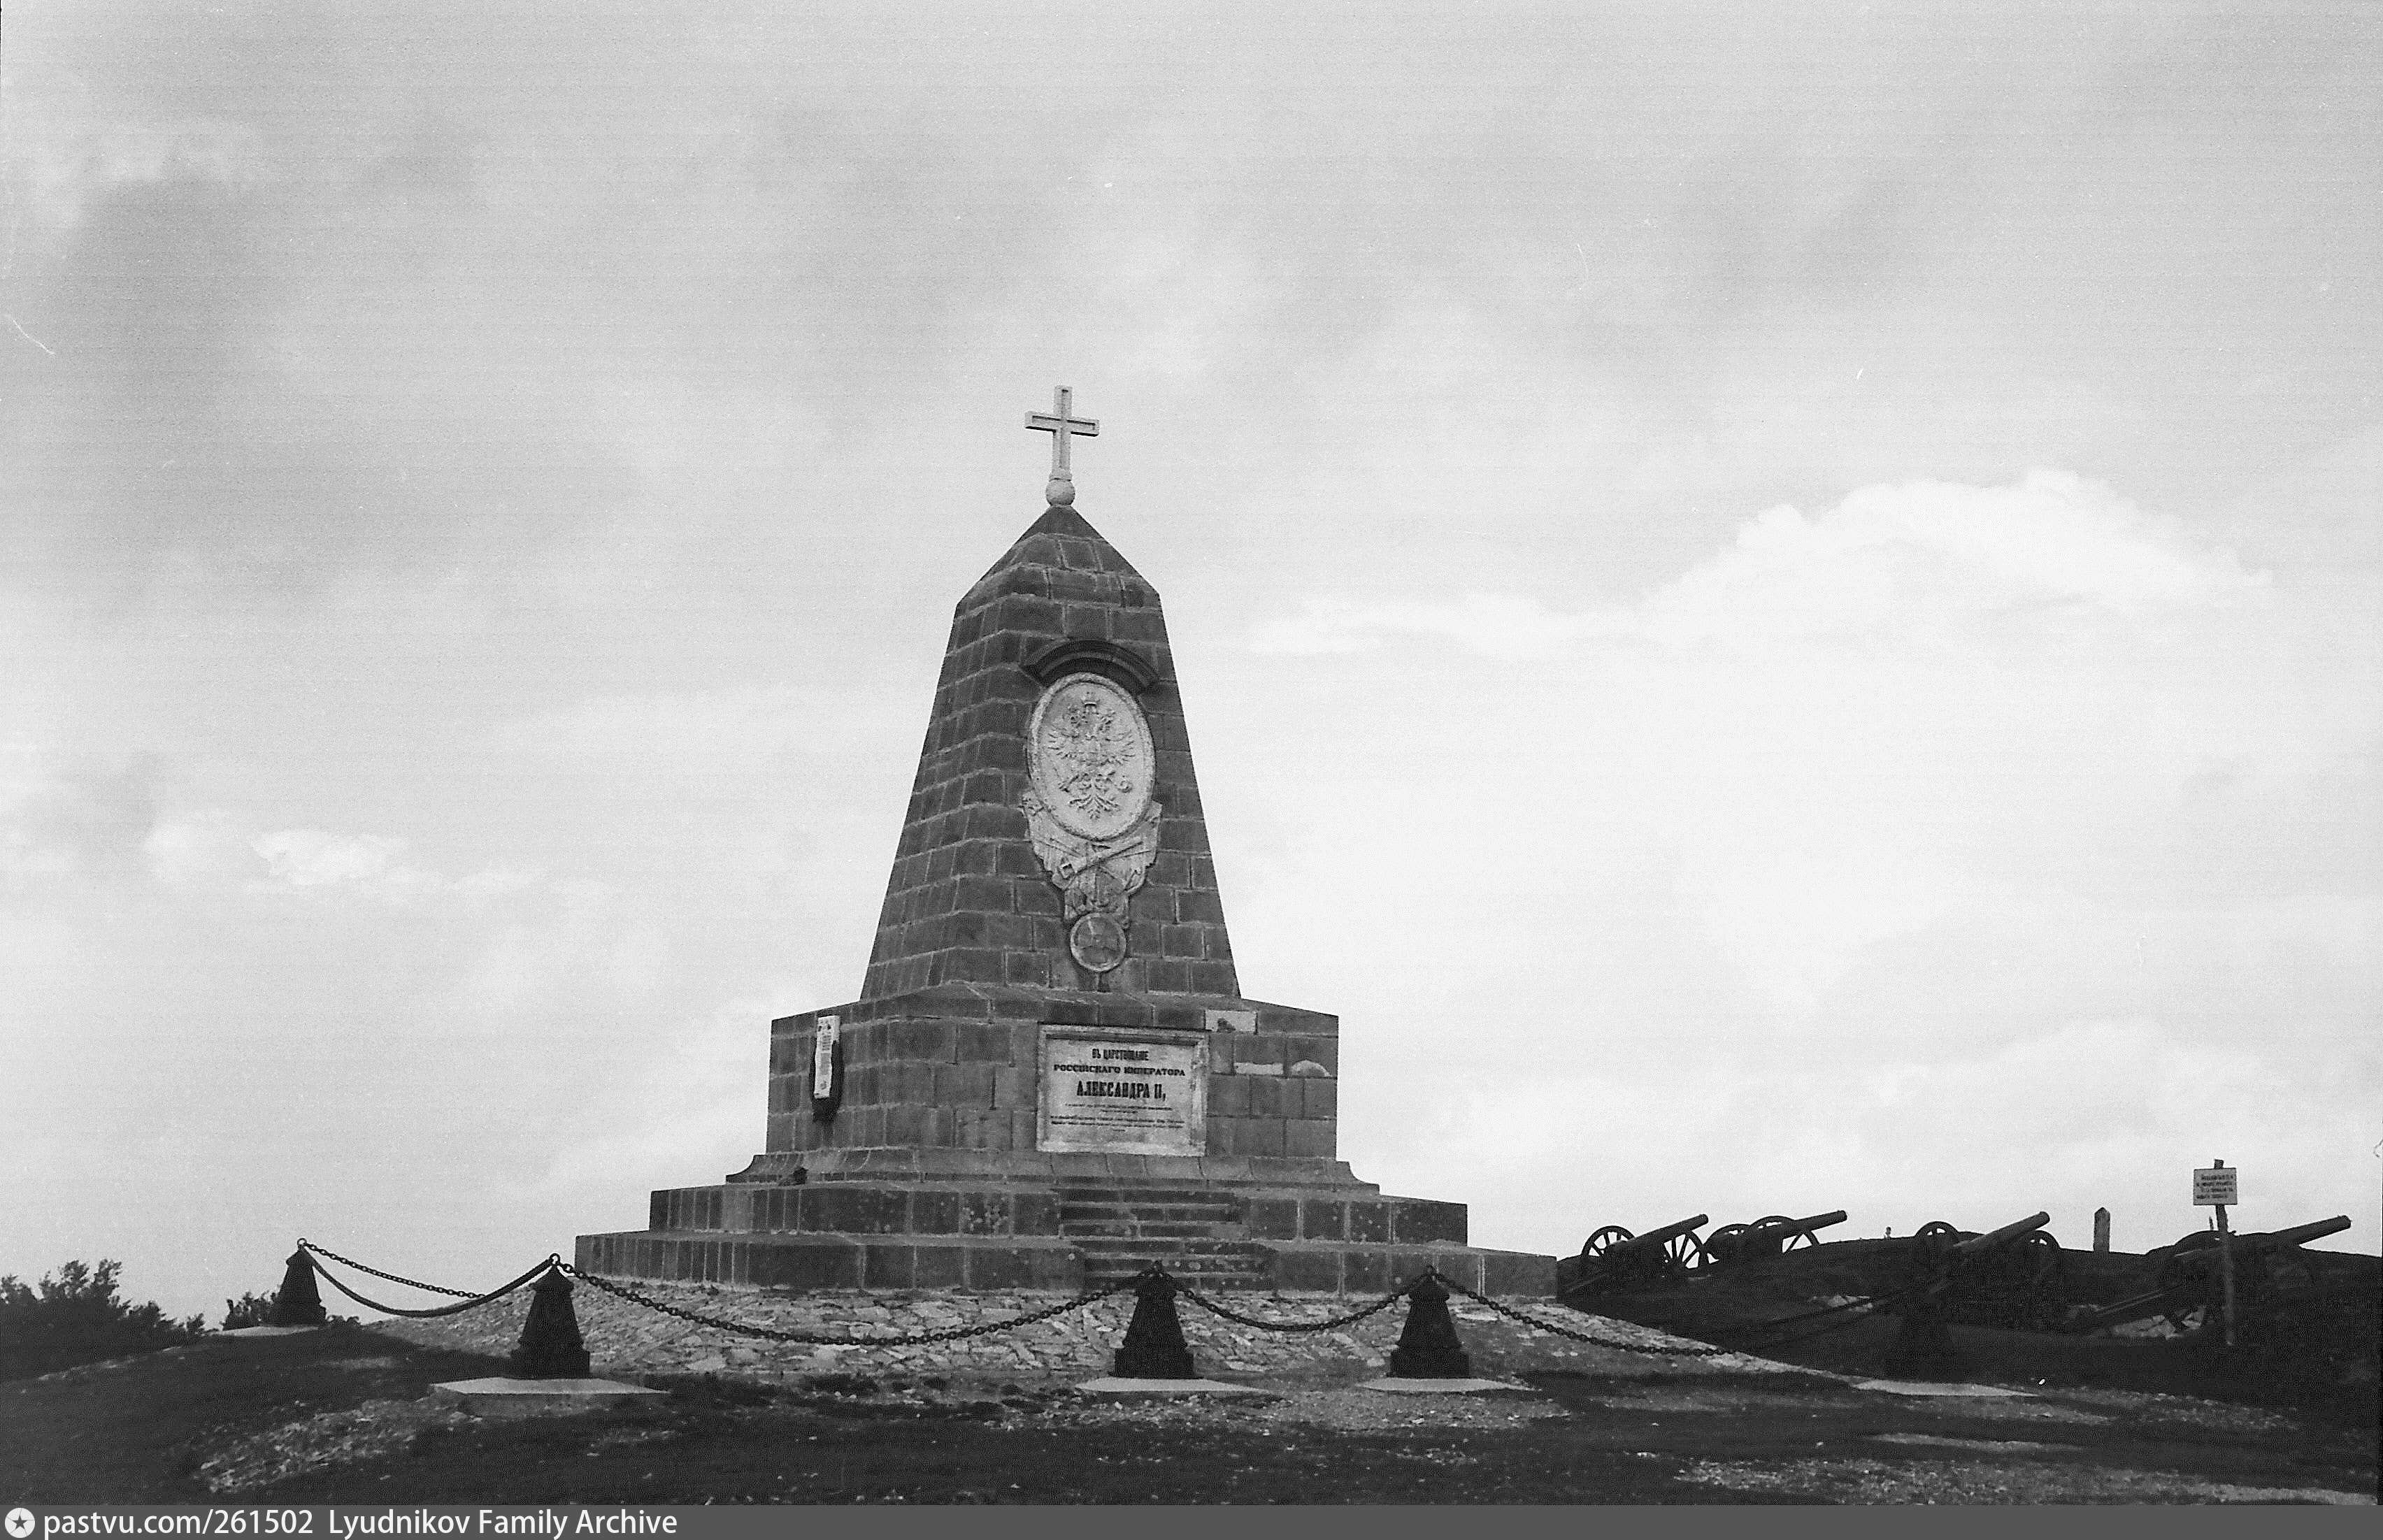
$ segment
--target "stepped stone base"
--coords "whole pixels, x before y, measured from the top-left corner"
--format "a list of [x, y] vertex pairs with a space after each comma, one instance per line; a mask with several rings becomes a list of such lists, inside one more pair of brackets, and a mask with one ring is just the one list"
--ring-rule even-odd
[[846, 1288], [1077, 1289], [1117, 1284], [1154, 1262], [1194, 1287], [1216, 1289], [1287, 1289], [1377, 1295], [1429, 1266], [1463, 1285], [1500, 1296], [1549, 1297], [1556, 1285], [1554, 1258], [1469, 1247], [1464, 1205], [1388, 1196], [1354, 1179], [1306, 1189], [1224, 1182], [1061, 1182], [1050, 1186], [922, 1179], [898, 1184], [864, 1181], [856, 1173], [802, 1185], [762, 1186], [748, 1180], [653, 1193], [649, 1230], [579, 1237], [574, 1263], [601, 1275], [798, 1290]]

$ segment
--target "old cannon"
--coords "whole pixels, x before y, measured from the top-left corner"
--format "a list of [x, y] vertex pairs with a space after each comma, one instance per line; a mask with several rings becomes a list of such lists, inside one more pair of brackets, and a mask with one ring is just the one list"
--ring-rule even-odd
[[1637, 1236], [1621, 1226], [1604, 1226], [1589, 1235], [1577, 1257], [1562, 1259], [1558, 1263], [1558, 1297], [1636, 1287], [1682, 1278], [1704, 1261], [1703, 1248], [1694, 1232], [1710, 1218], [1701, 1214]]
[[1843, 1210], [1800, 1218], [1774, 1214], [1748, 1224], [1734, 1224], [1721, 1226], [1704, 1238], [1703, 1248], [1706, 1266], [1730, 1266], [1761, 1258], [1775, 1257], [1786, 1250], [1819, 1246], [1818, 1231], [1844, 1222], [1848, 1215]]
[[2352, 1228], [2352, 1222], [2346, 1214], [2278, 1231], [2222, 1236], [2215, 1230], [2195, 1231], [2167, 1249], [2154, 1281], [2172, 1286], [2211, 1278], [2216, 1275], [2219, 1244], [2229, 1241], [2236, 1267], [2262, 1274], [2277, 1271], [2273, 1264], [2281, 1261], [2289, 1268], [2289, 1251], [2309, 1241]]
[[2221, 1295], [2220, 1241], [2230, 1249], [2238, 1310], [2262, 1311], [2284, 1297], [2307, 1290], [2313, 1283], [2307, 1265], [2295, 1255], [2301, 1244], [2351, 1228], [2352, 1223], [2346, 1214], [2334, 1217], [2277, 1231], [2224, 1236], [2213, 1230], [2192, 1232], [2165, 1250], [2154, 1275], [2154, 1287], [2169, 1295], [2160, 1311], [2179, 1324], [2193, 1310], [2216, 1306]]
[[1948, 1329], [1951, 1324], [2050, 1328], [2065, 1315], [2059, 1244], [2044, 1229], [2050, 1214], [2041, 1212], [1984, 1234], [1969, 1234], [1941, 1221], [1925, 1226], [1908, 1242], [1906, 1282], [1901, 1291], [1877, 1300], [1878, 1310], [1901, 1316], [1903, 1324], [1887, 1356], [1887, 1374], [1903, 1374], [1947, 1366], [1957, 1358]]
[[[2179, 1328], [2195, 1313], [2216, 1306], [2220, 1293], [2217, 1231], [2194, 1231], [2173, 1245], [2149, 1253], [2157, 1260], [2150, 1288], [2102, 1307], [2074, 1311], [2063, 1330], [2082, 1333], [2164, 1314]], [[2239, 1308], [2256, 1313], [2313, 1286], [2307, 1264], [2294, 1254], [2302, 1244], [2352, 1227], [2348, 1215], [2278, 1230], [2231, 1236]]]

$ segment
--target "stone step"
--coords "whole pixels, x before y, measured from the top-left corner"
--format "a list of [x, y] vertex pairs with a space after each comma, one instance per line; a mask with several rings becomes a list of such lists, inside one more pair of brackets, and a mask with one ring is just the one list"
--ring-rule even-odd
[[1133, 1237], [1175, 1238], [1209, 1238], [1238, 1240], [1245, 1238], [1245, 1231], [1240, 1225], [1222, 1222], [1191, 1222], [1125, 1218], [1093, 1221], [1062, 1221], [1061, 1233], [1069, 1238]]
[[1236, 1207], [1229, 1204], [1157, 1203], [1137, 1204], [1066, 1201], [1061, 1208], [1062, 1223], [1117, 1218], [1167, 1221], [1233, 1222], [1239, 1218]]
[[[1265, 1274], [1254, 1270], [1216, 1270], [1197, 1272], [1170, 1268], [1169, 1273], [1180, 1284], [1209, 1293], [1219, 1293], [1230, 1290], [1262, 1290], [1271, 1287]], [[1092, 1287], [1105, 1287], [1130, 1283], [1138, 1270], [1105, 1274], [1087, 1270], [1085, 1281]]]
[[1238, 1202], [1210, 1188], [1154, 1186], [1145, 1187], [1061, 1183], [1056, 1188], [1064, 1205], [1080, 1202], [1136, 1206], [1150, 1204], [1187, 1204], [1203, 1205], [1222, 1204], [1237, 1208]]
[[1087, 1256], [1118, 1254], [1253, 1255], [1260, 1253], [1247, 1241], [1230, 1238], [1192, 1237], [1092, 1237], [1069, 1238], [1077, 1250]]
[[1265, 1272], [1265, 1258], [1234, 1255], [1188, 1256], [1174, 1254], [1120, 1254], [1085, 1260], [1085, 1275], [1112, 1279], [1133, 1275], [1154, 1263], [1172, 1274], [1188, 1276], [1228, 1275], [1259, 1276]]

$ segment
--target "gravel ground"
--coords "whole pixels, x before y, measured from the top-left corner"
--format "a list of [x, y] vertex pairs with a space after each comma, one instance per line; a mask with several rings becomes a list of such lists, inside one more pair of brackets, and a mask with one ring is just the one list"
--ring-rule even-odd
[[255, 1488], [306, 1472], [338, 1468], [400, 1452], [415, 1446], [426, 1430], [460, 1428], [474, 1421], [464, 1413], [429, 1397], [414, 1400], [369, 1400], [353, 1409], [311, 1415], [215, 1445], [197, 1464], [196, 1474], [211, 1494], [224, 1496]]
[[[1006, 1379], [1042, 1385], [1070, 1383], [1108, 1373], [1134, 1306], [1131, 1295], [1117, 1295], [1054, 1319], [956, 1342], [919, 1346], [821, 1347], [759, 1339], [680, 1320], [585, 1286], [574, 1290], [574, 1306], [598, 1373], [626, 1378], [657, 1374], [721, 1374], [781, 1385], [827, 1374]], [[759, 1327], [855, 1338], [994, 1324], [1070, 1300], [1067, 1294], [1017, 1290], [978, 1294], [824, 1291], [796, 1295], [640, 1281], [637, 1289], [678, 1308]], [[1478, 1373], [1492, 1378], [1541, 1370], [1617, 1374], [1802, 1372], [1741, 1354], [1673, 1358], [1665, 1349], [1711, 1351], [1699, 1344], [1636, 1324], [1574, 1312], [1549, 1301], [1524, 1306], [1534, 1316], [1601, 1339], [1587, 1344], [1474, 1307], [1452, 1312]], [[1299, 1335], [1267, 1332], [1233, 1324], [1184, 1300], [1178, 1312], [1200, 1372], [1214, 1376], [1292, 1382], [1352, 1382], [1381, 1373], [1407, 1312], [1400, 1304], [1344, 1327]], [[502, 1355], [517, 1342], [528, 1300], [525, 1291], [463, 1314], [432, 1321], [374, 1322], [377, 1330], [419, 1344]], [[1236, 1292], [1219, 1300], [1238, 1312], [1270, 1321], [1315, 1322], [1348, 1313], [1370, 1301], [1321, 1294]]]
[[2185, 1472], [2028, 1461], [1885, 1460], [1855, 1458], [1801, 1460], [1781, 1462], [1698, 1461], [1680, 1473], [1678, 1480], [1716, 1488], [1717, 1502], [1737, 1494], [1784, 1494], [1821, 1497], [1835, 1504], [1990, 1505], [2074, 1503], [2303, 1503], [2373, 1505], [2374, 1497], [2312, 1487], [2253, 1486], [2212, 1481]]

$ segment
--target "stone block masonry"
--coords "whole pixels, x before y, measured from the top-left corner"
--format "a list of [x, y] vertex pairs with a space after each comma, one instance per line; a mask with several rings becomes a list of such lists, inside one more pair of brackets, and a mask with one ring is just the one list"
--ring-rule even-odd
[[[1254, 1032], [1207, 1032], [1206, 1018], [1218, 1001], [1111, 992], [1068, 997], [1007, 986], [956, 984], [787, 1017], [772, 1022], [765, 1156], [747, 1174], [762, 1180], [802, 1167], [812, 1181], [848, 1168], [858, 1151], [898, 1148], [1022, 1157], [978, 1168], [1057, 1175], [1063, 1165], [1035, 1155], [1040, 1036], [1044, 1025], [1183, 1031], [1207, 1048], [1207, 1161], [1199, 1168], [1170, 1172], [1164, 1157], [1102, 1157], [1111, 1164], [1075, 1163], [1080, 1175], [1115, 1175], [1117, 1160], [1137, 1161], [1127, 1174], [1330, 1182], [1353, 1180], [1337, 1162], [1338, 1019], [1324, 1014], [1228, 996], [1229, 1007], [1255, 1016]], [[844, 1102], [833, 1120], [814, 1115], [814, 1044], [821, 1016], [838, 1017]], [[894, 1169], [883, 1159], [864, 1163], [872, 1175]]]
[[[879, 1001], [951, 983], [1235, 997], [1239, 989], [1158, 592], [1072, 509], [1050, 508], [958, 603], [861, 993]], [[1130, 952], [1105, 979], [1083, 970], [1069, 955], [1058, 893], [1032, 847], [1022, 803], [1029, 785], [1028, 722], [1043, 686], [1022, 666], [1043, 649], [1066, 641], [1108, 643], [1128, 650], [1155, 679], [1139, 696], [1156, 763], [1151, 798], [1163, 809], [1159, 852], [1129, 906]]]

